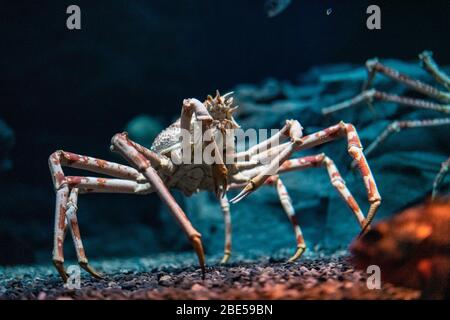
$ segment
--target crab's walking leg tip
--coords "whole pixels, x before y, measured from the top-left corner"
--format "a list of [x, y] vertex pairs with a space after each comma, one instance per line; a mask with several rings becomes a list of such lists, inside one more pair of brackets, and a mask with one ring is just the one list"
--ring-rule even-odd
[[103, 279], [104, 276], [100, 273], [96, 271], [93, 267], [86, 262], [87, 263], [80, 262], [79, 264], [81, 268], [82, 268], [90, 274], [95, 278], [100, 280]]
[[365, 235], [369, 230], [370, 232], [371, 226], [370, 228], [370, 224], [365, 224], [361, 231], [360, 232], [358, 236], [358, 239]]
[[306, 247], [304, 246], [299, 246], [296, 251], [295, 254], [287, 261], [291, 263], [294, 262], [300, 258], [306, 250]]
[[197, 255], [202, 273], [202, 279], [205, 279], [206, 268], [205, 265], [205, 257], [203, 247], [200, 236], [196, 236], [192, 237], [192, 244]]
[[231, 253], [225, 253], [221, 261], [220, 260], [220, 264], [227, 264], [231, 255]]
[[68, 279], [68, 276], [64, 268], [63, 262], [55, 260], [53, 260], [53, 263], [59, 274], [63, 280], [64, 283], [66, 283]]

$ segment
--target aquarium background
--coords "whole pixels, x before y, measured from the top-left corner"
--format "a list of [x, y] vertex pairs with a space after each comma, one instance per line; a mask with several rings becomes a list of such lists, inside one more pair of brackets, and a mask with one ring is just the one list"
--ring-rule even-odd
[[[264, 11], [264, 1], [137, 1], [0, 1], [0, 235], [0, 264], [48, 263], [51, 259], [54, 202], [55, 198], [46, 158], [54, 151], [60, 149], [124, 163], [123, 159], [109, 152], [110, 137], [127, 129], [133, 137], [149, 145], [153, 136], [178, 116], [182, 99], [188, 97], [202, 98], [218, 89], [224, 92], [234, 90], [241, 105], [239, 121], [244, 128], [279, 128], [289, 118], [298, 119], [309, 133], [342, 120], [354, 122], [366, 146], [392, 119], [415, 119], [442, 115], [378, 103], [375, 113], [365, 106], [340, 114], [322, 118], [320, 109], [358, 93], [365, 78], [364, 63], [368, 58], [378, 57], [408, 73], [431, 83], [432, 79], [419, 68], [417, 55], [425, 49], [434, 51], [436, 60], [443, 65], [450, 65], [450, 47], [448, 43], [450, 8], [447, 1], [376, 1], [382, 7], [382, 30], [370, 31], [365, 28], [367, 1], [295, 1], [275, 18], [268, 18]], [[142, 256], [171, 251], [178, 252], [190, 250], [190, 245], [156, 195], [141, 196], [93, 194], [80, 196], [78, 213], [83, 241], [90, 259]], [[403, 208], [426, 199], [440, 165], [450, 154], [448, 127], [406, 131], [394, 136], [369, 160], [384, 200], [378, 218], [391, 215]], [[285, 176], [285, 181], [310, 248], [345, 248], [358, 231], [356, 221], [328, 182], [325, 170], [314, 169]], [[294, 236], [273, 189], [267, 187], [232, 207], [234, 251], [244, 254], [257, 250], [269, 256], [281, 249], [294, 250]], [[217, 202], [212, 195], [202, 193], [188, 200], [174, 191], [176, 197], [203, 236], [207, 255], [221, 254], [223, 241], [222, 216]], [[367, 208], [364, 189], [360, 177], [350, 171], [345, 142], [341, 141], [307, 152], [311, 154], [325, 152], [334, 159], [362, 207]], [[82, 13], [82, 31], [68, 31], [65, 25], [66, 7], [71, 4], [80, 5]], [[376, 86], [390, 92], [419, 96], [379, 76]], [[75, 258], [71, 241], [66, 241], [66, 258]], [[326, 75], [338, 74], [343, 81], [327, 82]], [[448, 191], [448, 181], [443, 189]]]

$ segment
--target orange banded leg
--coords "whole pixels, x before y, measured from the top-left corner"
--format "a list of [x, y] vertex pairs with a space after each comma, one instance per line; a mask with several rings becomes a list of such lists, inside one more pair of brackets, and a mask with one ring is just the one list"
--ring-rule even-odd
[[[285, 161], [278, 171], [277, 175], [274, 175], [265, 180], [264, 185], [275, 185], [283, 208], [293, 226], [297, 242], [297, 251], [288, 261], [295, 261], [301, 256], [306, 249], [306, 247], [301, 230], [296, 218], [294, 209], [286, 188], [279, 177], [278, 174], [294, 171], [304, 170], [309, 168], [324, 167], [326, 168], [332, 185], [338, 192], [347, 205], [353, 213], [362, 229], [363, 229], [366, 223], [366, 219], [354, 197], [346, 186], [344, 180], [340, 174], [333, 160], [323, 154], [315, 155], [292, 159]], [[260, 167], [258, 168], [253, 168], [238, 174], [239, 175], [254, 176], [259, 174], [264, 168]], [[230, 189], [236, 189], [244, 187], [245, 183], [240, 182], [242, 178], [238, 177], [237, 182], [230, 185]]]
[[365, 224], [362, 231], [363, 233], [373, 219], [381, 202], [381, 198], [376, 185], [375, 180], [362, 150], [363, 149], [357, 132], [353, 125], [340, 122], [340, 123], [312, 134], [299, 138], [295, 136], [291, 136], [291, 141], [272, 162], [270, 165], [264, 167], [259, 174], [251, 178], [244, 188], [235, 198], [230, 201], [233, 203], [239, 201], [254, 191], [259, 187], [264, 184], [267, 179], [272, 175], [275, 168], [278, 170], [282, 169], [284, 164], [294, 152], [307, 149], [345, 137], [347, 138], [348, 152], [355, 162], [363, 179], [370, 205]]
[[333, 160], [324, 154], [321, 154], [294, 159], [291, 159], [285, 162], [279, 172], [280, 174], [291, 171], [302, 170], [309, 168], [320, 167], [326, 167], [331, 183], [345, 202], [356, 218], [361, 228], [364, 228], [366, 220], [358, 204], [348, 188], [347, 187]]
[[[67, 275], [64, 266], [63, 246], [68, 225], [67, 212], [70, 189], [79, 186], [78, 192], [90, 192], [95, 190], [98, 192], [111, 192], [110, 183], [119, 184], [120, 188], [115, 190], [118, 192], [124, 192], [119, 190], [121, 188], [135, 189], [141, 191], [146, 189], [150, 192], [150, 186], [139, 172], [133, 168], [104, 160], [93, 158], [59, 150], [50, 155], [49, 160], [49, 166], [56, 193], [55, 220], [53, 254], [53, 262], [57, 270], [65, 283], [67, 280]], [[61, 166], [66, 166], [109, 175], [120, 178], [129, 180], [81, 177], [66, 177]], [[83, 183], [84, 185], [78, 186]]]
[[[174, 217], [183, 230], [190, 241], [197, 255], [202, 272], [203, 278], [205, 274], [205, 259], [203, 247], [201, 239], [201, 235], [192, 225], [189, 219], [173, 197], [166, 186], [152, 166], [152, 163], [141, 153], [140, 153], [124, 133], [114, 135], [111, 141], [112, 147], [113, 150], [118, 152], [140, 172], [142, 173], [151, 185], [153, 189], [167, 206]], [[158, 155], [154, 154], [154, 159], [158, 159]]]
[[88, 263], [82, 243], [76, 214], [77, 210], [78, 193], [90, 193], [94, 192], [111, 193], [123, 193], [146, 194], [152, 192], [150, 184], [127, 180], [89, 177], [68, 176], [62, 178], [60, 188], [57, 192], [57, 196], [55, 216], [54, 248], [53, 255], [53, 262], [64, 282], [68, 279], [63, 264], [64, 260], [63, 255], [63, 245], [65, 237], [65, 233], [68, 224], [70, 228], [80, 266], [96, 278], [101, 278], [101, 275], [91, 267]]
[[66, 186], [62, 186], [56, 193], [55, 219], [54, 224], [53, 263], [64, 282], [67, 282], [68, 276], [64, 268], [64, 261], [63, 246], [67, 225], [66, 216], [67, 204], [69, 193], [69, 188]]
[[81, 267], [93, 276], [98, 279], [102, 278], [101, 274], [96, 271], [88, 262], [82, 242], [81, 237], [77, 216], [77, 210], [78, 192], [78, 188], [73, 188], [70, 193], [69, 199], [67, 203], [67, 210], [66, 212], [68, 223], [70, 227], [72, 237], [77, 256], [78, 262]]
[[231, 255], [232, 241], [232, 235], [231, 237], [232, 231], [231, 221], [230, 206], [226, 195], [223, 196], [225, 197], [220, 198], [220, 203], [222, 212], [224, 217], [225, 231], [225, 236], [224, 255], [221, 261], [221, 265], [227, 263]]
[[302, 232], [297, 220], [291, 198], [290, 197], [285, 186], [279, 176], [275, 176], [269, 180], [273, 180], [282, 206], [286, 214], [294, 229], [297, 244], [297, 248], [295, 254], [287, 262], [293, 262], [300, 258], [302, 254], [306, 251], [306, 246]]

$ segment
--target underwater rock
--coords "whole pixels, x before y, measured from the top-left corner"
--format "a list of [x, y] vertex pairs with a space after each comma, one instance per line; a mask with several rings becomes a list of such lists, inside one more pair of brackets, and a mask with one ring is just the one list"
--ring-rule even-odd
[[15, 141], [14, 134], [13, 130], [0, 118], [0, 171], [6, 171], [11, 169], [13, 165], [12, 161], [10, 157], [10, 153]]
[[351, 248], [354, 264], [360, 268], [365, 268], [370, 265], [378, 265], [381, 270], [382, 280], [398, 285], [422, 290], [422, 297], [427, 299], [450, 298], [450, 199], [433, 202], [408, 209], [388, 220], [381, 222], [359, 239], [352, 244]]

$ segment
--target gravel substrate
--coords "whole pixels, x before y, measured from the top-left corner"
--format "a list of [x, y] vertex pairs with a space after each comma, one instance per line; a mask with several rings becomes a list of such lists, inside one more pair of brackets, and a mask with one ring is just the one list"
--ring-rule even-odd
[[54, 270], [47, 266], [6, 268], [0, 269], [0, 299], [7, 299], [417, 299], [420, 295], [419, 291], [396, 287], [386, 283], [380, 290], [369, 290], [366, 286], [367, 273], [355, 271], [343, 254], [308, 256], [297, 263], [285, 263], [283, 259], [260, 257], [251, 261], [240, 259], [239, 263], [234, 262], [226, 266], [216, 265], [209, 266], [205, 281], [201, 277], [201, 273], [197, 267], [192, 266], [192, 255], [183, 255], [111, 261], [107, 261], [94, 265], [107, 274], [103, 280], [96, 280], [82, 272], [81, 289], [71, 290], [64, 288], [62, 282]]

